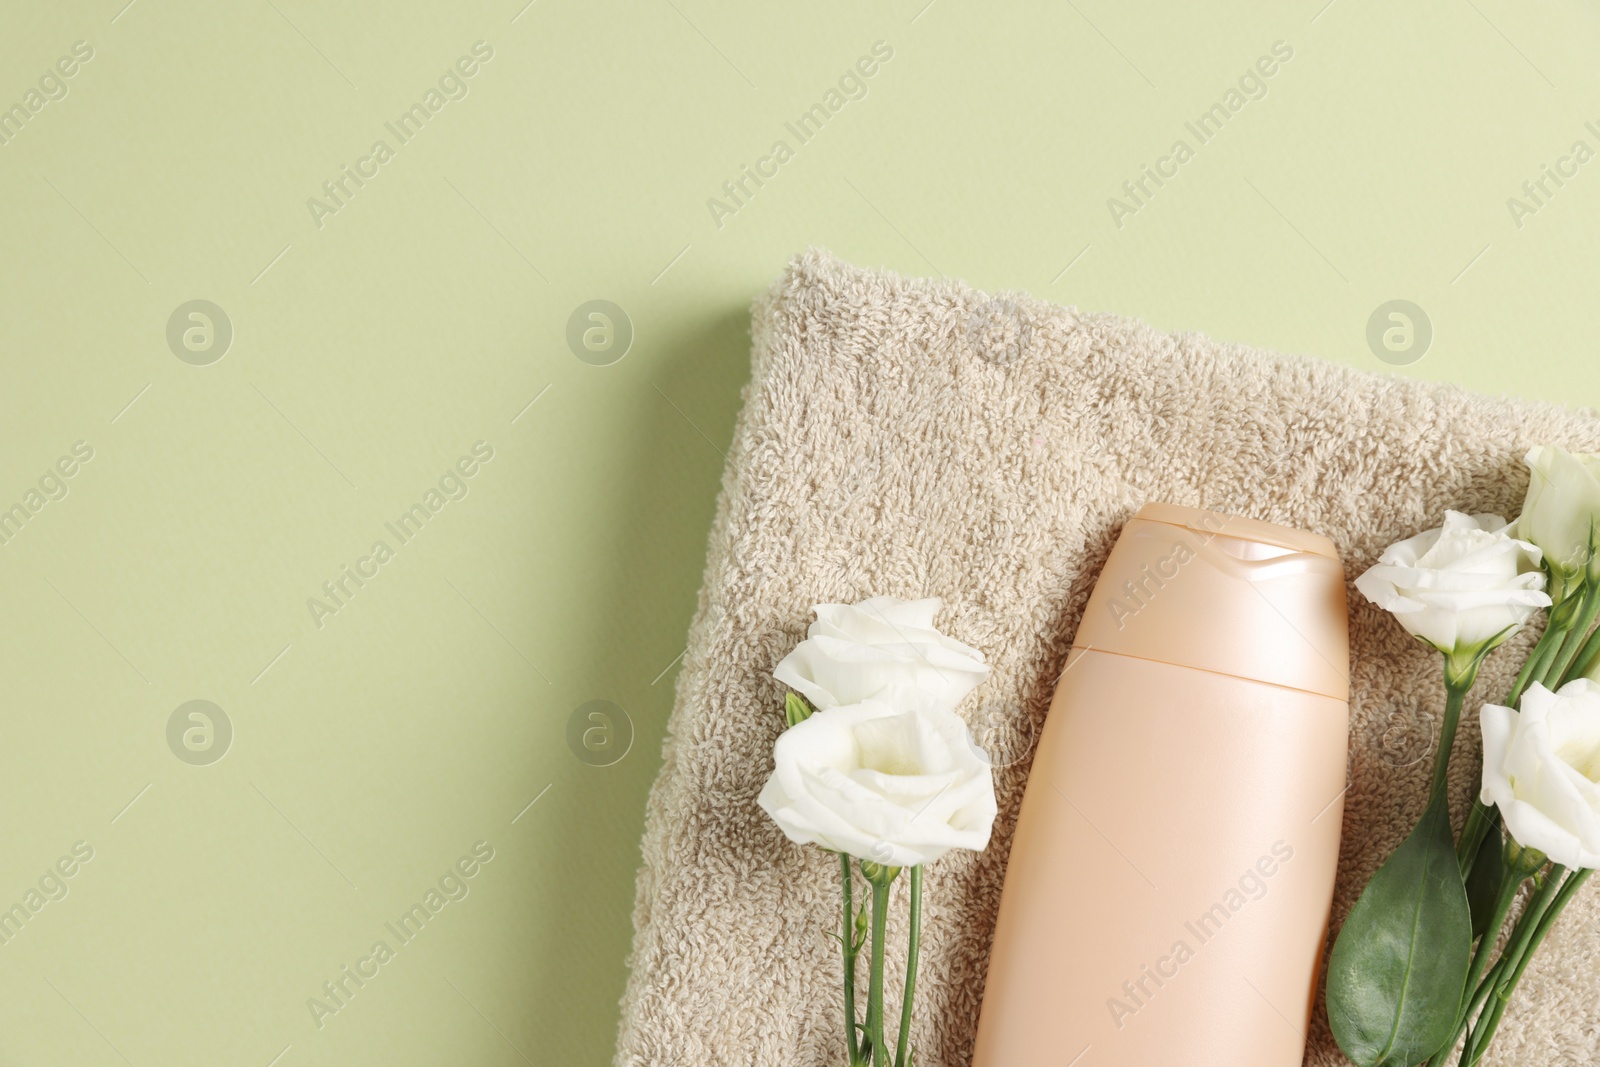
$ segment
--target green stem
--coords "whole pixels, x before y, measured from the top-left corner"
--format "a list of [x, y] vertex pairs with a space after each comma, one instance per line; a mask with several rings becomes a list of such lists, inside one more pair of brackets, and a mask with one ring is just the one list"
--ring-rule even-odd
[[1585, 868], [1570, 874], [1551, 906], [1540, 919], [1539, 927], [1535, 931], [1531, 945], [1535, 947], [1541, 942], [1554, 922], [1571, 898], [1582, 886], [1593, 872], [1593, 868]]
[[1493, 954], [1499, 932], [1522, 883], [1522, 879], [1511, 876], [1513, 872], [1508, 871], [1498, 894], [1485, 934], [1480, 940], [1465, 987], [1469, 989], [1476, 989], [1477, 984], [1488, 969], [1489, 959]]
[[904, 1067], [908, 1049], [913, 1000], [920, 944], [920, 923], [922, 880], [922, 867], [918, 864], [910, 869], [909, 927], [906, 974], [899, 1032], [894, 1061], [895, 1067]]
[[1566, 873], [1566, 868], [1559, 864], [1552, 864], [1545, 873], [1543, 881], [1534, 892], [1518, 921], [1504, 955], [1513, 967], [1534, 934], [1539, 922]]
[[1600, 612], [1600, 591], [1585, 583], [1576, 621], [1563, 641], [1560, 650], [1546, 669], [1542, 683], [1548, 688], [1558, 688], [1589, 632]]
[[1471, 1003], [1464, 1004], [1451, 1037], [1428, 1062], [1428, 1067], [1439, 1067], [1445, 1062], [1464, 1033], [1474, 1013], [1479, 1009], [1492, 986], [1489, 982], [1483, 981], [1485, 972], [1489, 970], [1489, 961], [1508, 912], [1529, 872], [1507, 863], [1489, 923], [1484, 935], [1479, 941], [1464, 988], [1473, 992]]
[[855, 918], [853, 904], [853, 879], [850, 855], [840, 851], [839, 856], [842, 871], [843, 931], [842, 937], [843, 959], [844, 1010], [846, 1025], [847, 1049], [851, 1067], [856, 1067], [860, 1059], [856, 1025], [855, 967], [857, 951], [855, 940]]
[[1495, 989], [1496, 1000], [1482, 1039], [1474, 1042], [1475, 1052], [1473, 1063], [1484, 1054], [1498, 1027], [1512, 995], [1524, 972], [1556, 920], [1575, 894], [1591, 875], [1593, 869], [1584, 869], [1570, 873], [1555, 896], [1539, 917], [1535, 928], [1509, 975], [1503, 975]]
[[1483, 1012], [1469, 1033], [1459, 1064], [1463, 1067], [1473, 1067], [1484, 1055], [1503, 1014], [1513, 988], [1532, 953], [1534, 935], [1541, 927], [1543, 918], [1557, 892], [1558, 884], [1567, 870], [1561, 865], [1555, 863], [1546, 873], [1544, 881], [1529, 900], [1502, 955], [1491, 999], [1484, 1004]]
[[867, 1026], [872, 1048], [872, 1063], [877, 1067], [886, 1067], [883, 1022], [883, 992], [885, 935], [890, 883], [887, 879], [872, 879], [871, 951], [869, 997], [867, 1013]]
[[1524, 972], [1562, 911], [1592, 873], [1592, 868], [1570, 872], [1558, 891], [1543, 912], [1514, 967], [1507, 976], [1503, 976], [1497, 987], [1497, 1000], [1490, 1028], [1485, 1036], [1481, 1047], [1486, 1048], [1512, 995]]
[[1457, 852], [1461, 871], [1464, 878], [1471, 869], [1481, 845], [1491, 828], [1498, 820], [1498, 809], [1487, 808], [1482, 804], [1481, 797], [1475, 796], [1457, 846]]
[[1539, 661], [1544, 658], [1546, 651], [1545, 637], [1550, 636], [1551, 630], [1547, 628], [1539, 643], [1535, 647], [1519, 672], [1507, 699], [1507, 705], [1514, 709], [1522, 693], [1533, 680], [1534, 672], [1539, 669]]
[[1506, 706], [1516, 709], [1521, 696], [1529, 684], [1543, 678], [1545, 669], [1565, 639], [1569, 628], [1568, 624], [1552, 613], [1546, 628], [1519, 674], [1507, 698]]
[[[1466, 1029], [1466, 1021], [1471, 1019], [1478, 1013], [1506, 970], [1507, 960], [1502, 955], [1482, 980], [1462, 1015], [1463, 1023], [1457, 1030], [1453, 1038], [1428, 1061], [1428, 1067], [1445, 1062], [1457, 1041], [1461, 1040], [1462, 1031]], [[1465, 1062], [1471, 1050], [1472, 1041], [1470, 1033], [1463, 1047], [1461, 1058], [1458, 1062], [1458, 1067]]]
[[1465, 696], [1472, 684], [1472, 672], [1468, 672], [1465, 679], [1447, 682], [1447, 700], [1435, 762], [1430, 799], [1439, 795], [1444, 788], [1452, 748]]
[[1597, 629], [1589, 638], [1574, 661], [1572, 666], [1562, 680], [1563, 684], [1577, 677], [1588, 676], [1600, 661], [1600, 629]]

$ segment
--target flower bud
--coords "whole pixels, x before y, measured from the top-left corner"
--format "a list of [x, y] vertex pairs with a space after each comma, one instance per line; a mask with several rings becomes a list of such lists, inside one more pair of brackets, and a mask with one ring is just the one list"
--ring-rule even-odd
[[1520, 880], [1531, 875], [1544, 866], [1548, 859], [1546, 854], [1534, 848], [1523, 846], [1512, 835], [1506, 834], [1504, 844], [1505, 868]]
[[1594, 550], [1597, 524], [1600, 520], [1600, 456], [1571, 454], [1555, 446], [1541, 445], [1531, 450], [1524, 459], [1530, 469], [1530, 482], [1521, 517], [1517, 523], [1517, 536], [1540, 547], [1553, 580], [1551, 594], [1558, 603], [1563, 600], [1585, 580], [1600, 577], [1592, 573], [1598, 563]]

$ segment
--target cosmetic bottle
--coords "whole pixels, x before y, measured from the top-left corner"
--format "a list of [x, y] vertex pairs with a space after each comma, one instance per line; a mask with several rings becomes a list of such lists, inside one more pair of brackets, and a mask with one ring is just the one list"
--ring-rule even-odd
[[1008, 860], [973, 1063], [977, 1067], [1298, 1067], [1302, 1060], [1327, 930], [1341, 830], [1348, 733], [1348, 641], [1343, 571], [1332, 541], [1313, 533], [1187, 507], [1151, 503], [1125, 524], [1086, 605], [1035, 752]]

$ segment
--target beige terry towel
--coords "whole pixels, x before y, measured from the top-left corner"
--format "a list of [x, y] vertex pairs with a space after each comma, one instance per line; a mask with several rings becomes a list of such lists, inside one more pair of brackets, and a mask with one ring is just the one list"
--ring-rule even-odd
[[[922, 963], [913, 1038], [919, 1067], [969, 1063], [1001, 881], [1032, 748], [1084, 602], [1121, 525], [1145, 501], [1171, 501], [1317, 530], [1337, 541], [1352, 579], [1390, 542], [1438, 524], [1446, 508], [1516, 514], [1527, 483], [1521, 456], [1536, 441], [1600, 452], [1600, 418], [1582, 413], [1276, 355], [1016, 296], [990, 296], [953, 281], [909, 280], [811, 252], [799, 257], [753, 311], [753, 372], [734, 437], [660, 775], [650, 794], [635, 914], [636, 933], [616, 1063], [628, 1067], [839, 1067], [844, 1064], [837, 864], [833, 855], [789, 843], [755, 804], [784, 717], [772, 667], [802, 637], [814, 603], [887, 595], [944, 598], [940, 627], [986, 653], [995, 671], [962, 708], [982, 744], [1010, 766], [996, 774], [1001, 813], [986, 853], [953, 853], [927, 870]], [[1438, 661], [1351, 588], [1352, 732], [1335, 928], [1380, 860], [1399, 843], [1421, 810], [1443, 692]], [[1600, 891], [1590, 885], [1563, 917], [1506, 1015], [1493, 1064], [1590, 1064], [1600, 1061]], [[1503, 695], [1530, 642], [1527, 634], [1484, 669], [1460, 733], [1450, 790], [1458, 827], [1474, 785], [1479, 748], [1476, 704]], [[1306, 1063], [1342, 1064], [1318, 1005]], [[898, 880], [890, 975], [903, 957], [905, 879]]]

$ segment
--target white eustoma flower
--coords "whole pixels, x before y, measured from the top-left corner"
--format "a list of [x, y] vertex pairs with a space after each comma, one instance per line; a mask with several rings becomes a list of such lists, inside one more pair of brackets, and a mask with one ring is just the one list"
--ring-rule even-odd
[[823, 709], [781, 733], [774, 748], [775, 768], [757, 801], [793, 842], [815, 844], [887, 866], [909, 867], [934, 861], [952, 848], [981, 850], [987, 845], [997, 810], [989, 759], [973, 742], [964, 721], [950, 709], [902, 709], [874, 700]]
[[1591, 558], [1591, 540], [1600, 517], [1600, 456], [1571, 454], [1557, 447], [1542, 445], [1531, 450], [1524, 459], [1530, 470], [1530, 481], [1524, 507], [1517, 524], [1516, 536], [1541, 547], [1548, 567], [1557, 578], [1557, 593], [1568, 592], [1576, 579], [1581, 579]]
[[1498, 806], [1506, 828], [1520, 845], [1543, 852], [1550, 860], [1572, 869], [1600, 866], [1600, 684], [1580, 677], [1553, 693], [1536, 683], [1521, 697], [1521, 712], [1494, 704], [1482, 708], [1483, 760], [1482, 802]]
[[1407, 631], [1440, 651], [1464, 656], [1485, 651], [1509, 637], [1539, 609], [1550, 605], [1537, 546], [1514, 538], [1506, 521], [1497, 515], [1469, 515], [1447, 510], [1444, 526], [1388, 546], [1376, 564], [1356, 579], [1356, 588], [1380, 607], [1391, 612]]
[[932, 624], [942, 602], [936, 598], [906, 601], [881, 595], [853, 605], [825, 604], [815, 605], [816, 618], [804, 640], [774, 668], [773, 677], [803, 694], [819, 710], [876, 698], [902, 710], [915, 708], [952, 710], [989, 672], [981, 652], [940, 632]]

